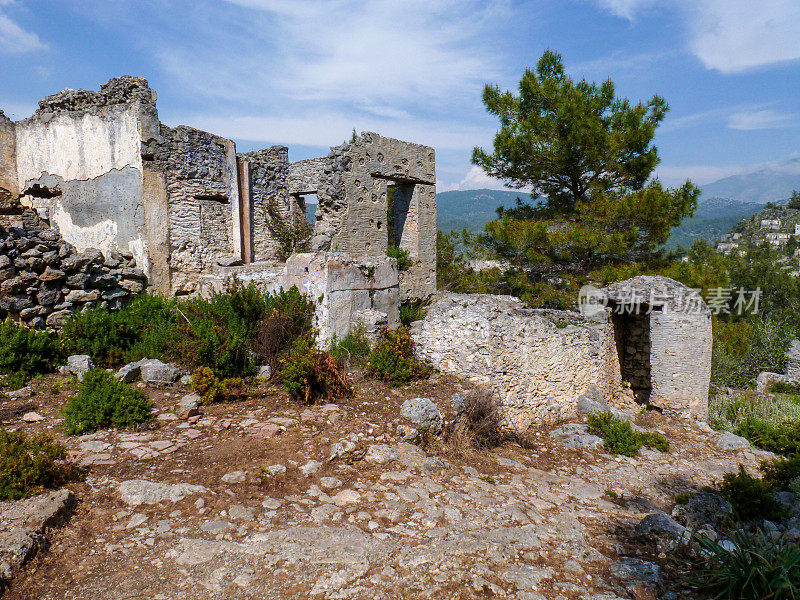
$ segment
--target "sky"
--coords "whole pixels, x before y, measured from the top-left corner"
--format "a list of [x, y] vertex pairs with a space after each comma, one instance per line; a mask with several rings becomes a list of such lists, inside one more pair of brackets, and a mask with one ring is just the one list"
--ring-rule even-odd
[[482, 106], [481, 95], [485, 83], [515, 90], [525, 69], [533, 66], [546, 48], [560, 53], [572, 78], [615, 82], [618, 95], [644, 102], [657, 93], [667, 99], [671, 109], [655, 137], [662, 161], [656, 174], [670, 186], [688, 179], [700, 184], [761, 168], [797, 168], [800, 147], [800, 0], [534, 0], [530, 1], [420, 0], [60, 0], [0, 0], [0, 108], [17, 121], [31, 115], [40, 98], [65, 88], [96, 89], [109, 78], [124, 74], [143, 76], [157, 92], [160, 119], [169, 126], [188, 125], [236, 140], [240, 152], [275, 144], [289, 145], [291, 161], [326, 154], [329, 148], [349, 139], [353, 128], [429, 145], [436, 149], [438, 191], [502, 186], [469, 162], [473, 146], [490, 147], [498, 123]]

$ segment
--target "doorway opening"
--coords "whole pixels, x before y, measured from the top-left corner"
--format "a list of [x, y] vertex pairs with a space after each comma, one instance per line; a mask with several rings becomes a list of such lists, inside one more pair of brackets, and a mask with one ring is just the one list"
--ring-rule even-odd
[[[620, 306], [610, 303], [613, 312], [612, 317], [616, 347], [623, 382], [628, 382], [638, 403], [648, 403], [652, 392], [651, 365], [651, 332], [650, 307], [643, 304], [633, 306], [636, 310], [632, 311], [624, 310], [630, 306]], [[662, 307], [652, 307], [652, 310], [660, 310]]]

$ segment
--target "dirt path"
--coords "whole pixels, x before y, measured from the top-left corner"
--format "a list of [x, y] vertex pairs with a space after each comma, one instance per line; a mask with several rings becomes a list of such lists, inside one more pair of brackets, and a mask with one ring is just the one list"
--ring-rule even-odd
[[[650, 416], [648, 424], [665, 432], [673, 444], [669, 454], [644, 450], [637, 459], [612, 456], [600, 449], [567, 449], [547, 429], [533, 433], [533, 451], [512, 444], [462, 460], [429, 456], [417, 447], [394, 440], [400, 406], [405, 399], [423, 395], [448, 408], [453, 394], [469, 390], [450, 378], [438, 377], [397, 390], [358, 379], [356, 396], [339, 403], [297, 408], [278, 388], [265, 386], [242, 403], [212, 405], [194, 422], [180, 421], [170, 411], [185, 390], [149, 390], [159, 411], [155, 428], [137, 432], [102, 431], [90, 436], [64, 439], [76, 460], [90, 467], [86, 481], [70, 486], [80, 502], [67, 526], [53, 534], [52, 548], [29, 565], [4, 598], [8, 600], [34, 599], [381, 598], [517, 598], [521, 599], [651, 597], [659, 585], [645, 585], [655, 556], [631, 542], [629, 531], [648, 512], [671, 509], [675, 494], [695, 490], [742, 464], [754, 468], [759, 457], [750, 450], [724, 451], [716, 445], [717, 434], [699, 427]], [[31, 399], [0, 402], [6, 427], [59, 432], [59, 411], [70, 391], [66, 378], [50, 377], [34, 383], [39, 393]], [[23, 423], [18, 408], [24, 403], [46, 417], [39, 423]], [[352, 441], [355, 449], [330, 462], [331, 446], [342, 440]]]

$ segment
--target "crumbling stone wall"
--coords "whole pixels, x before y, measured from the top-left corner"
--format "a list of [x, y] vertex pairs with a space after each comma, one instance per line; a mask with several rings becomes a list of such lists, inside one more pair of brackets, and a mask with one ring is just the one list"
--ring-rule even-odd
[[142, 78], [122, 77], [108, 81], [99, 91], [65, 90], [40, 101], [39, 108], [32, 117], [14, 124], [16, 154], [17, 186], [23, 205], [44, 210], [53, 224], [57, 225], [64, 239], [79, 249], [98, 248], [105, 252], [122, 251], [133, 253], [142, 269], [148, 270], [145, 223], [142, 217], [142, 174], [141, 139], [152, 135], [157, 123], [155, 93]]
[[248, 210], [250, 214], [252, 249], [252, 261], [260, 261], [278, 259], [286, 259], [291, 252], [290, 246], [284, 238], [296, 237], [307, 229], [304, 205], [299, 197], [290, 195], [288, 152], [288, 148], [284, 146], [273, 146], [269, 148], [238, 155], [240, 163], [245, 162], [249, 178], [250, 193], [249, 198], [251, 205]]
[[318, 200], [312, 250], [342, 252], [360, 256], [384, 256], [390, 243], [389, 216], [390, 207], [389, 188], [394, 186], [405, 200], [401, 218], [395, 218], [397, 235], [390, 241], [409, 251], [414, 265], [401, 275], [400, 287], [403, 298], [428, 296], [436, 291], [436, 232], [435, 155], [432, 148], [381, 136], [371, 132], [364, 132], [355, 141], [335, 147], [324, 160], [302, 161], [290, 164], [290, 189], [291, 193], [316, 192]]
[[34, 327], [59, 327], [72, 311], [99, 306], [107, 306], [112, 309], [118, 309], [125, 299], [142, 291], [146, 282], [145, 274], [137, 267], [132, 253], [112, 251], [107, 257], [95, 249], [79, 251], [39, 218], [35, 211], [26, 210], [15, 227], [0, 228], [0, 320], [8, 316]]
[[342, 340], [355, 326], [364, 326], [369, 336], [375, 340], [382, 326], [399, 327], [399, 280], [396, 259], [384, 256], [360, 259], [339, 253], [296, 253], [284, 263], [271, 262], [224, 267], [218, 266], [201, 280], [201, 293], [206, 296], [223, 291], [227, 284], [235, 280], [246, 285], [252, 283], [269, 292], [296, 287], [315, 303], [314, 327], [317, 332], [317, 341], [324, 347], [335, 338]]
[[578, 313], [529, 309], [519, 300], [509, 296], [444, 294], [431, 306], [425, 319], [412, 324], [412, 334], [420, 357], [438, 369], [490, 386], [497, 395], [506, 426], [523, 432], [533, 423], [553, 422], [576, 415], [577, 397], [593, 385], [608, 395], [619, 385], [620, 379], [612, 328], [605, 313], [596, 320], [586, 318]]
[[241, 237], [238, 205], [239, 201], [236, 173], [236, 155], [234, 142], [206, 132], [183, 126], [171, 128], [162, 125], [160, 138], [155, 148], [149, 146], [164, 172], [169, 224], [169, 263], [170, 291], [174, 296], [195, 293], [201, 274], [208, 271], [223, 257], [241, 256]]
[[[641, 276], [616, 283], [601, 291], [609, 306], [632, 311], [649, 320], [649, 374], [636, 373], [635, 384], [642, 386], [641, 378], [648, 377], [650, 390], [648, 402], [667, 412], [684, 416], [689, 415], [703, 419], [707, 418], [713, 341], [709, 308], [697, 292], [672, 279], [659, 276]], [[624, 362], [627, 358], [621, 354], [620, 360]]]
[[16, 211], [18, 206], [19, 194], [17, 176], [15, 127], [13, 122], [0, 110], [0, 213]]

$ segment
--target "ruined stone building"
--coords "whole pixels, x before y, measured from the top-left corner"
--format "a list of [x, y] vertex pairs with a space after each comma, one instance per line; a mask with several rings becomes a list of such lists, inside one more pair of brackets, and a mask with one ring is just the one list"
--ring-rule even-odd
[[[220, 286], [231, 275], [277, 287], [286, 283], [285, 260], [297, 250], [329, 253], [322, 257], [304, 253], [295, 259], [292, 283], [341, 295], [324, 301], [357, 306], [354, 311], [384, 313], [383, 321], [394, 322], [400, 299], [429, 296], [435, 291], [436, 231], [435, 163], [434, 149], [366, 132], [335, 148], [327, 156], [291, 163], [285, 146], [237, 154], [234, 141], [186, 126], [169, 127], [159, 122], [155, 93], [142, 78], [124, 76], [102, 84], [100, 91], [66, 90], [41, 100], [33, 116], [15, 123], [0, 113], [0, 203], [7, 213], [26, 207], [36, 209], [76, 250], [99, 249], [107, 256], [114, 251], [132, 255], [153, 290], [177, 296], [205, 293]], [[401, 274], [385, 256], [389, 245], [407, 250], [413, 263]], [[313, 231], [307, 232], [304, 197], [315, 193], [319, 201]], [[375, 273], [375, 261], [388, 265], [378, 269], [381, 277], [356, 277], [354, 273]], [[317, 274], [302, 281], [295, 274], [300, 263], [304, 274], [316, 268]], [[361, 258], [372, 262], [362, 270], [357, 267]], [[350, 327], [342, 320], [335, 334]]]
[[[296, 286], [315, 300], [318, 340], [324, 344], [362, 322], [371, 333], [382, 325], [397, 326], [402, 299], [431, 297], [436, 291], [436, 221], [434, 149], [366, 132], [331, 150], [327, 156], [290, 163], [284, 145], [240, 154], [231, 140], [186, 126], [168, 127], [159, 122], [155, 93], [143, 78], [121, 77], [104, 84], [99, 92], [66, 90], [42, 100], [34, 116], [14, 123], [0, 113], [0, 318], [9, 314], [33, 326], [57, 326], [70, 312], [104, 303], [113, 308], [146, 286], [170, 296], [206, 295], [223, 288], [231, 278], [257, 283], [267, 290]], [[563, 419], [575, 413], [578, 397], [591, 389], [610, 397], [623, 390], [666, 411], [704, 417], [707, 407], [711, 349], [710, 313], [701, 298], [677, 282], [660, 277], [640, 277], [601, 290], [597, 315], [528, 309], [518, 298], [483, 295], [441, 295], [412, 330], [420, 356], [438, 369], [487, 384], [497, 393], [507, 425], [523, 430], [536, 421]], [[304, 197], [315, 193], [319, 203], [312, 231], [307, 231]], [[407, 250], [412, 262], [402, 274], [395, 259], [386, 256], [390, 246]], [[628, 310], [631, 294], [639, 300], [636, 310]]]

